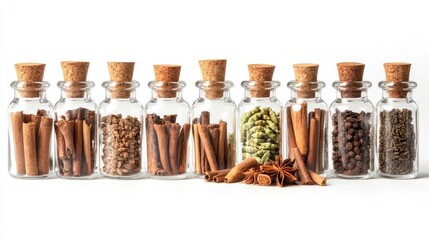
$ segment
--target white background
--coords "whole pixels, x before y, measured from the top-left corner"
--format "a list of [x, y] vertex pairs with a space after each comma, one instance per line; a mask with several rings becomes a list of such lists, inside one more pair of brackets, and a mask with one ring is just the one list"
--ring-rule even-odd
[[[0, 182], [0, 239], [110, 239], [114, 238], [209, 239], [281, 238], [286, 239], [294, 237], [309, 238], [351, 239], [380, 237], [411, 238], [423, 239], [427, 235], [429, 208], [429, 171], [428, 128], [429, 106], [427, 102], [429, 50], [428, 17], [426, 1], [409, 0], [405, 1], [229, 1], [225, 0], [205, 1], [130, 1], [95, 1], [1, 0], [0, 5], [0, 65], [1, 103]], [[16, 77], [13, 64], [19, 62], [46, 62], [45, 80], [52, 84], [47, 97], [54, 103], [60, 98], [56, 82], [62, 79], [60, 60], [91, 61], [88, 78], [97, 84], [92, 97], [99, 103], [105, 96], [100, 82], [108, 80], [107, 61], [136, 61], [134, 78], [142, 83], [137, 96], [145, 104], [151, 96], [146, 82], [153, 79], [153, 64], [166, 63], [182, 65], [181, 78], [186, 81], [185, 98], [191, 104], [198, 95], [193, 83], [201, 78], [197, 59], [224, 58], [228, 59], [227, 78], [236, 83], [231, 96], [238, 103], [244, 94], [239, 82], [248, 78], [247, 63], [268, 63], [277, 65], [274, 77], [283, 83], [277, 95], [284, 104], [291, 95], [285, 84], [293, 78], [292, 64], [302, 62], [320, 63], [319, 79], [328, 83], [322, 97], [330, 104], [336, 95], [330, 84], [338, 78], [335, 63], [342, 61], [358, 61], [366, 64], [364, 78], [375, 84], [369, 93], [374, 104], [381, 98], [381, 91], [376, 84], [385, 77], [382, 63], [390, 61], [412, 62], [411, 79], [419, 82], [414, 97], [420, 105], [420, 150], [421, 178], [407, 181], [376, 179], [358, 181], [330, 179], [327, 187], [303, 187], [271, 188], [242, 185], [209, 184], [197, 179], [178, 181], [158, 181], [152, 180], [124, 181], [112, 180], [72, 181], [60, 180], [32, 181], [12, 179], [7, 172], [7, 105], [14, 97], [9, 85]]]

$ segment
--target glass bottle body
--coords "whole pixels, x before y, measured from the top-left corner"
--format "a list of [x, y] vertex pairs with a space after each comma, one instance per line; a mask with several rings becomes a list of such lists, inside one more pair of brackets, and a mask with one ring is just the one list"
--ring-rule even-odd
[[9, 147], [8, 164], [9, 174], [14, 177], [21, 178], [46, 178], [52, 176], [53, 165], [51, 148], [52, 140], [52, 130], [53, 126], [52, 121], [53, 107], [46, 97], [46, 90], [49, 86], [49, 82], [35, 82], [15, 81], [10, 84], [16, 93], [8, 108], [9, 122], [8, 120], [9, 139], [8, 143]]
[[[254, 81], [243, 81], [241, 85], [245, 90], [245, 98], [238, 104], [238, 113], [237, 124], [239, 135], [237, 141], [237, 160], [240, 162], [249, 157], [255, 157], [259, 163], [264, 163], [270, 160], [274, 160], [281, 152], [281, 133], [282, 129], [280, 120], [280, 116], [282, 109], [282, 103], [276, 98], [275, 90], [280, 86], [280, 82], [276, 81], [265, 81], [262, 86], [258, 83]], [[254, 92], [261, 92], [264, 94], [259, 94]]]
[[[378, 103], [376, 108], [377, 118], [377, 139], [378, 167], [377, 171], [380, 176], [391, 178], [407, 179], [417, 177], [419, 168], [418, 129], [418, 115], [419, 109], [412, 97], [412, 90], [418, 85], [414, 82], [392, 83], [380, 82], [379, 86], [383, 91], [383, 97]], [[389, 96], [390, 92], [397, 88], [397, 85], [403, 85], [400, 87], [406, 91], [405, 96], [398, 98]]]
[[98, 146], [97, 145], [97, 113], [96, 115], [97, 104], [91, 98], [91, 94], [90, 89], [94, 87], [94, 83], [89, 81], [85, 82], [72, 82], [60, 81], [57, 85], [61, 90], [61, 97], [54, 106], [55, 116], [55, 141], [56, 145], [54, 157], [55, 161], [55, 172], [57, 176], [61, 178], [82, 179], [89, 179], [96, 176], [97, 168], [98, 164], [96, 159]]
[[345, 178], [369, 178], [374, 176], [374, 163], [375, 133], [375, 120], [373, 104], [369, 100], [367, 96], [367, 89], [371, 86], [370, 82], [364, 81], [362, 82], [334, 82], [333, 86], [337, 91], [337, 97], [330, 107], [330, 117], [331, 119], [329, 131], [331, 135], [329, 151], [329, 157], [332, 161], [332, 175]]
[[189, 165], [188, 162], [188, 141], [190, 133], [190, 105], [182, 98], [182, 90], [186, 85], [183, 81], [166, 83], [159, 81], [152, 81], [148, 84], [152, 91], [152, 98], [146, 105], [145, 109], [146, 113], [147, 162], [148, 174], [151, 178], [162, 179], [182, 179], [187, 177]]
[[[233, 100], [231, 99], [229, 90], [233, 85], [231, 81], [219, 82], [199, 81], [195, 84], [199, 89], [199, 98], [194, 102], [191, 111], [192, 127], [193, 145], [192, 143], [193, 160], [191, 164], [193, 175], [202, 176], [206, 171], [215, 170], [221, 170], [234, 167], [236, 163], [235, 137], [236, 129], [236, 106]], [[212, 148], [214, 153], [209, 156], [204, 150], [212, 151], [207, 148]], [[216, 90], [210, 89], [215, 86]], [[208, 157], [214, 158], [209, 161]]]
[[[309, 83], [299, 83], [291, 80], [287, 85], [291, 90], [291, 99], [285, 105], [283, 112], [283, 127], [284, 131], [283, 138], [288, 140], [283, 142], [284, 156], [289, 156], [290, 153], [288, 135], [288, 131], [293, 131], [297, 143], [297, 147], [302, 149], [302, 143], [306, 151], [305, 156], [308, 169], [321, 175], [326, 175], [329, 167], [328, 158], [328, 130], [329, 110], [327, 105], [321, 97], [321, 89], [325, 88], [325, 83], [320, 81]], [[287, 128], [287, 118], [291, 118], [292, 129]], [[305, 93], [303, 89], [307, 89]]]
[[106, 88], [106, 98], [100, 105], [98, 109], [100, 158], [99, 159], [100, 172], [104, 176], [116, 178], [137, 178], [141, 177], [144, 170], [142, 160], [142, 144], [143, 124], [144, 110], [142, 104], [138, 102], [135, 96], [135, 91], [139, 84], [137, 81], [127, 82], [110, 82], [108, 81], [103, 83], [103, 87]]

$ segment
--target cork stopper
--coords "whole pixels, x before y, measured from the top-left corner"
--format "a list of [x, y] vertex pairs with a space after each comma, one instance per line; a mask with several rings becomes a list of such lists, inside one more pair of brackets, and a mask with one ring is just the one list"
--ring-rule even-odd
[[340, 81], [343, 82], [352, 82], [350, 85], [350, 90], [341, 92], [342, 96], [342, 97], [351, 98], [357, 98], [361, 97], [361, 91], [353, 91], [353, 82], [357, 82], [356, 84], [356, 88], [360, 87], [363, 80], [363, 76], [364, 70], [365, 65], [363, 63], [353, 62], [339, 62], [341, 63], [337, 63], [337, 67]]
[[129, 98], [131, 93], [130, 90], [125, 90], [129, 87], [127, 83], [132, 81], [135, 62], [108, 62], [108, 68], [110, 77], [110, 81], [117, 82], [117, 85], [115, 90], [111, 90], [111, 94], [112, 98]]
[[78, 83], [86, 81], [89, 66], [90, 62], [72, 61], [62, 61], [61, 64], [62, 69], [63, 73], [64, 81], [77, 83], [76, 86], [71, 86], [69, 91], [66, 92], [66, 96], [70, 98], [80, 98], [84, 97], [85, 93], [85, 91], [79, 91], [81, 88]]
[[166, 64], [162, 65], [154, 65], [155, 79], [156, 81], [160, 81], [164, 84], [162, 88], [157, 92], [158, 97], [163, 98], [172, 98], [176, 97], [176, 91], [171, 90], [172, 88], [173, 87], [168, 84], [171, 82], [178, 82], [180, 77], [181, 66], [179, 65], [169, 65]]
[[268, 90], [264, 90], [265, 87], [264, 82], [267, 81], [272, 81], [272, 79], [275, 67], [274, 65], [264, 64], [249, 64], [248, 66], [249, 76], [251, 81], [253, 81], [257, 82], [253, 90], [251, 88], [250, 92], [253, 97], [269, 97], [270, 93], [270, 91]]
[[319, 64], [312, 64], [304, 63], [302, 64], [294, 64], [293, 67], [295, 76], [295, 80], [297, 83], [301, 83], [301, 91], [297, 92], [298, 98], [314, 98], [315, 96], [315, 92], [310, 90], [312, 85], [307, 83], [312, 83], [317, 82], [317, 77]]
[[[386, 76], [386, 81], [389, 82], [397, 83], [408, 82], [410, 73], [411, 65], [410, 63], [394, 62], [390, 62], [392, 63], [384, 63], [385, 74]], [[389, 97], [392, 98], [406, 98], [407, 96], [407, 91], [402, 90], [401, 84], [397, 84], [399, 85], [392, 90], [393, 91], [389, 91]]]
[[34, 90], [35, 86], [29, 82], [39, 82], [43, 81], [44, 70], [45, 68], [45, 64], [35, 63], [17, 63], [15, 65], [18, 81], [25, 81], [29, 83], [24, 84], [23, 89], [25, 90], [21, 90], [20, 93], [23, 97], [28, 98], [32, 98], [39, 97], [40, 91], [38, 91]]
[[[208, 60], [200, 60], [199, 62], [200, 68], [204, 81], [216, 82], [225, 81], [225, 76], [227, 59], [210, 59]], [[214, 99], [223, 97], [223, 89], [219, 89], [223, 87], [223, 84], [210, 83], [212, 84], [208, 84], [208, 90], [206, 90], [206, 97], [210, 99]]]

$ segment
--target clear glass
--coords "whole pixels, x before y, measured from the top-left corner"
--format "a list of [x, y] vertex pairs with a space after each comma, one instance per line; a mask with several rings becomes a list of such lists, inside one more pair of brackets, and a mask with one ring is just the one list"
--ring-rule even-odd
[[8, 110], [9, 121], [8, 122], [8, 147], [9, 151], [8, 158], [8, 169], [11, 176], [19, 178], [47, 178], [52, 176], [53, 167], [51, 150], [53, 126], [52, 121], [53, 105], [46, 99], [46, 90], [49, 86], [49, 83], [44, 81], [37, 82], [29, 81], [13, 81], [10, 86], [14, 91], [14, 98], [9, 105]]
[[[418, 86], [415, 82], [405, 82], [397, 83], [382, 81], [378, 85], [383, 91], [382, 99], [378, 103], [376, 108], [377, 116], [377, 132], [378, 174], [384, 177], [392, 178], [407, 179], [417, 177], [419, 168], [418, 127], [418, 114], [419, 110], [417, 105], [412, 96], [412, 90]], [[389, 94], [399, 89], [404, 91], [401, 97], [393, 97]]]
[[144, 110], [143, 106], [136, 98], [136, 90], [140, 85], [137, 81], [127, 82], [123, 82], [105, 81], [102, 85], [106, 90], [106, 97], [101, 103], [98, 109], [99, 135], [100, 156], [99, 161], [100, 171], [103, 176], [117, 178], [135, 179], [142, 177], [144, 170], [144, 166], [142, 160], [142, 144], [143, 124]]
[[[89, 81], [77, 82], [61, 81], [56, 84], [61, 90], [61, 97], [54, 106], [55, 116], [55, 139], [56, 145], [54, 157], [55, 161], [55, 174], [61, 178], [84, 179], [89, 179], [96, 176], [97, 168], [97, 163], [96, 159], [97, 153], [97, 113], [96, 115], [97, 104], [91, 98], [91, 89], [95, 86], [93, 82]], [[74, 139], [71, 143], [65, 140], [65, 136]], [[67, 149], [73, 149], [74, 151], [67, 152]], [[71, 148], [66, 144], [74, 144]]]
[[237, 123], [239, 135], [237, 141], [237, 159], [240, 162], [249, 157], [255, 157], [261, 164], [269, 160], [274, 160], [281, 152], [281, 126], [280, 115], [282, 111], [282, 105], [276, 96], [276, 89], [281, 86], [279, 81], [267, 81], [263, 82], [249, 81], [244, 81], [240, 84], [245, 90], [245, 96], [238, 106], [238, 116]]
[[161, 179], [182, 179], [187, 177], [188, 170], [189, 166], [188, 161], [188, 156], [189, 150], [188, 141], [190, 133], [190, 105], [182, 98], [182, 90], [186, 85], [184, 81], [174, 82], [151, 81], [148, 85], [152, 91], [152, 98], [146, 105], [145, 109], [147, 114], [146, 119], [147, 158], [148, 175], [152, 178]]
[[[230, 88], [233, 87], [233, 83], [229, 81], [221, 81], [217, 82], [209, 81], [197, 81], [195, 85], [199, 90], [199, 98], [193, 104], [191, 112], [193, 142], [192, 147], [193, 151], [192, 171], [195, 175], [202, 176], [206, 171], [213, 170], [222, 170], [235, 166], [235, 152], [236, 114], [236, 106], [234, 102], [230, 97]], [[206, 144], [206, 146], [210, 145], [214, 151], [214, 156], [216, 161], [209, 162], [205, 153], [201, 154], [204, 150], [203, 141], [198, 130], [198, 125], [205, 125], [208, 127], [211, 141]], [[202, 119], [206, 117], [208, 119]]]
[[331, 139], [329, 149], [329, 157], [332, 161], [332, 175], [345, 178], [369, 178], [374, 176], [374, 161], [375, 135], [375, 120], [373, 104], [369, 101], [367, 91], [371, 87], [371, 83], [366, 80], [361, 82], [334, 82], [333, 86], [337, 91], [337, 97], [330, 107], [330, 115], [331, 119], [330, 126]]
[[[302, 83], [294, 81], [289, 81], [287, 87], [291, 89], [291, 98], [285, 105], [283, 112], [283, 128], [284, 130], [283, 139], [287, 139], [289, 130], [296, 132], [295, 137], [297, 140], [299, 135], [306, 141], [306, 154], [304, 154], [308, 169], [309, 169], [321, 175], [326, 175], [329, 167], [328, 158], [328, 126], [329, 112], [327, 104], [323, 100], [321, 96], [321, 90], [325, 87], [325, 83], [321, 81], [316, 82]], [[293, 112], [292, 116], [300, 116], [301, 111], [306, 109], [306, 113], [302, 113], [307, 117], [307, 121], [304, 121], [306, 125], [302, 133], [297, 126], [295, 130], [287, 128], [288, 111], [289, 107]], [[289, 156], [289, 149], [286, 141], [283, 141], [284, 156]], [[314, 122], [313, 127], [310, 126], [312, 121]]]

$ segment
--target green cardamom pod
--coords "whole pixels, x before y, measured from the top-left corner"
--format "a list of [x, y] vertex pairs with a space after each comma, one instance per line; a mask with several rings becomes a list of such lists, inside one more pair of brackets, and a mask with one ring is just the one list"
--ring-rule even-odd
[[254, 122], [254, 126], [263, 126], [267, 125], [267, 122], [264, 120], [259, 120]]
[[265, 143], [260, 143], [259, 148], [262, 149], [271, 150], [279, 148], [280, 147], [276, 144], [271, 143], [267, 142], [263, 142]]
[[258, 150], [258, 148], [250, 146], [243, 146], [242, 151], [243, 152], [251, 153], [252, 154], [257, 152]]
[[268, 137], [265, 133], [261, 132], [255, 132], [257, 133], [253, 133], [251, 136], [252, 139], [256, 138], [263, 139], [267, 139]]
[[252, 133], [259, 132], [263, 132], [264, 131], [264, 127], [260, 126], [256, 126], [252, 127], [249, 131]]
[[267, 120], [267, 123], [270, 129], [271, 128], [274, 132], [278, 133], [280, 132], [279, 129], [278, 125], [271, 121], [272, 120]]
[[270, 160], [271, 153], [268, 151], [263, 155], [262, 160], [263, 163], [261, 164], [264, 164]]
[[277, 115], [274, 111], [270, 111], [269, 116], [270, 114], [271, 121], [276, 124], [280, 123], [279, 122], [279, 118], [278, 113]]
[[246, 123], [241, 125], [241, 129], [248, 130], [250, 129], [254, 126], [254, 122], [248, 122]]
[[252, 115], [248, 120], [248, 122], [254, 122], [258, 120], [260, 120], [261, 116], [262, 118], [262, 113], [256, 113]]

